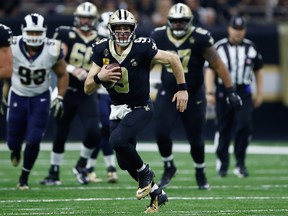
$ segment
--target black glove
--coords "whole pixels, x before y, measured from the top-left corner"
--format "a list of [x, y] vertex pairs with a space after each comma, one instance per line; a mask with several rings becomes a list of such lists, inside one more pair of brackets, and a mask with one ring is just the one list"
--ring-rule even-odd
[[56, 119], [60, 119], [63, 116], [64, 112], [63, 97], [58, 95], [52, 102], [51, 105], [51, 110], [52, 108], [53, 115]]
[[226, 89], [227, 93], [227, 97], [226, 98], [227, 104], [231, 106], [233, 108], [240, 108], [242, 105], [242, 101], [239, 95], [238, 95], [233, 87], [230, 87]]

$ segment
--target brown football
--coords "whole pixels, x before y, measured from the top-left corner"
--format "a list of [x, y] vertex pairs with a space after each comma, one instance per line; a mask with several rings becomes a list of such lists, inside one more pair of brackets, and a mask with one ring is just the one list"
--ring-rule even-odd
[[[121, 66], [117, 63], [115, 62], [110, 64], [109, 64], [104, 67], [107, 69], [111, 69], [115, 67], [119, 67]], [[118, 71], [121, 72], [121, 70]]]
[[[115, 62], [110, 64], [109, 64], [104, 67], [107, 69], [111, 69], [115, 67], [119, 67], [121, 66], [117, 63]], [[106, 82], [102, 82], [102, 85], [106, 88], [112, 88], [115, 84], [116, 83]], [[120, 72], [121, 74], [120, 78], [122, 77], [121, 68], [119, 70], [113, 71], [116, 72]]]

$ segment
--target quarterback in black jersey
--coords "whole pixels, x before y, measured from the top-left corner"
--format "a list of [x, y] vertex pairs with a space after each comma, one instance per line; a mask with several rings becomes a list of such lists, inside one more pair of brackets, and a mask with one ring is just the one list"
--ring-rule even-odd
[[164, 162], [164, 172], [158, 184], [160, 187], [166, 187], [176, 173], [176, 167], [173, 161], [171, 132], [178, 117], [182, 120], [189, 143], [191, 147], [190, 152], [192, 158], [194, 162], [196, 181], [199, 189], [208, 190], [210, 186], [207, 181], [205, 173], [205, 154], [203, 133], [205, 122], [206, 103], [204, 85], [204, 78], [203, 67], [206, 60], [209, 62], [223, 80], [224, 84], [229, 91], [233, 92], [232, 83], [228, 70], [225, 67], [216, 50], [213, 46], [213, 39], [208, 31], [198, 27], [192, 26], [193, 15], [189, 7], [181, 2], [172, 6], [169, 11], [168, 18], [168, 25], [157, 28], [152, 32], [151, 36], [155, 41], [159, 49], [163, 49], [176, 54], [180, 57], [185, 75], [189, 97], [186, 112], [180, 113], [176, 110], [171, 103], [171, 99], [177, 90], [177, 85], [171, 73], [171, 66], [162, 67], [161, 78], [162, 84], [158, 91], [155, 103], [156, 136], [157, 142], [161, 156]]
[[10, 28], [5, 25], [1, 24], [0, 25], [0, 97], [1, 95], [0, 104], [0, 112], [3, 113], [2, 102], [2, 81], [11, 77], [12, 73], [13, 60], [12, 51], [10, 46], [12, 41], [12, 32]]
[[81, 149], [80, 157], [76, 165], [73, 169], [73, 173], [76, 175], [77, 181], [81, 184], [88, 184], [89, 180], [86, 170], [86, 166], [87, 160], [90, 156], [94, 148], [99, 142], [100, 135], [99, 120], [99, 116], [97, 94], [86, 95], [84, 92], [84, 80], [85, 80], [92, 63], [90, 59], [91, 56], [92, 44], [100, 38], [95, 30], [97, 21], [98, 11], [96, 6], [88, 2], [84, 2], [77, 7], [74, 13], [74, 27], [61, 26], [55, 30], [54, 38], [61, 41], [64, 51], [65, 59], [69, 64], [66, 69], [69, 74], [69, 85], [68, 90], [63, 100], [64, 108], [64, 113], [62, 117], [56, 120], [55, 134], [53, 141], [53, 147], [51, 155], [51, 165], [49, 171], [49, 175], [43, 180], [40, 183], [44, 185], [57, 185], [61, 184], [59, 176], [59, 170], [65, 150], [65, 145], [73, 119], [78, 116], [85, 133], [83, 140], [83, 145]]
[[[164, 205], [168, 200], [167, 195], [154, 182], [154, 172], [142, 160], [136, 149], [136, 136], [148, 123], [152, 117], [153, 109], [149, 94], [150, 86], [149, 82], [150, 64], [154, 61], [157, 63], [167, 64], [171, 65], [179, 90], [175, 94], [172, 101], [176, 103], [176, 108], [181, 112], [185, 112], [188, 96], [186, 89], [186, 85], [181, 63], [177, 55], [164, 51], [158, 49], [152, 38], [135, 38], [136, 20], [132, 13], [126, 10], [120, 9], [113, 13], [109, 20], [108, 27], [111, 35], [110, 40], [104, 39], [93, 44], [93, 50], [92, 58], [93, 64], [86, 79], [84, 89], [87, 94], [91, 94], [98, 88], [101, 83], [106, 84], [110, 81], [110, 88], [107, 89], [112, 101], [110, 117], [111, 122], [110, 131], [110, 142], [115, 151], [119, 167], [124, 170], [127, 170], [131, 177], [138, 181], [139, 187], [136, 193], [137, 199], [141, 199], [150, 194], [151, 202], [145, 211], [148, 212], [157, 212], [160, 206]], [[119, 66], [113, 68], [107, 69], [105, 65], [118, 62]]]

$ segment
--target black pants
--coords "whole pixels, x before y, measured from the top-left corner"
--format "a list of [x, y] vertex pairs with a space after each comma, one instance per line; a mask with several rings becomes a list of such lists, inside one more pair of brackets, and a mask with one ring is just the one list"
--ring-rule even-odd
[[176, 104], [171, 102], [174, 94], [164, 87], [162, 85], [158, 92], [155, 104], [155, 112], [156, 138], [159, 151], [162, 157], [169, 157], [172, 153], [172, 144], [173, 146], [171, 135], [172, 131], [175, 127], [177, 119], [180, 117], [183, 124], [186, 135], [189, 143], [191, 147], [190, 150], [190, 154], [193, 159], [194, 163], [200, 164], [204, 163], [205, 157], [204, 158], [205, 150], [203, 134], [205, 124], [206, 100], [204, 91], [203, 87], [194, 92], [189, 92], [189, 96], [188, 100], [187, 109], [183, 113], [179, 112], [176, 108]]
[[245, 162], [246, 152], [249, 142], [251, 138], [252, 130], [252, 114], [253, 110], [252, 97], [250, 93], [245, 95], [240, 95], [243, 103], [242, 107], [236, 111], [227, 105], [225, 97], [217, 97], [216, 108], [219, 137], [216, 141], [218, 144], [216, 152], [217, 156], [221, 162], [221, 170], [227, 170], [229, 166], [229, 145], [234, 136], [234, 153], [237, 167], [245, 167]]
[[136, 149], [136, 137], [144, 128], [150, 121], [154, 112], [152, 103], [148, 101], [145, 109], [143, 106], [134, 109], [129, 113], [121, 120], [112, 120], [110, 126], [110, 137], [109, 141], [116, 153], [116, 156], [119, 167], [123, 170], [127, 170], [134, 179], [136, 173], [137, 175], [136, 169], [140, 169], [143, 164], [142, 160]]
[[58, 153], [64, 153], [66, 140], [67, 140], [72, 122], [77, 115], [81, 124], [79, 127], [83, 127], [85, 133], [84, 135], [83, 142], [84, 146], [90, 149], [94, 148], [95, 146], [100, 145], [100, 131], [99, 122], [100, 120], [98, 103], [97, 94], [87, 95], [79, 93], [75, 93], [68, 90], [64, 98], [64, 114], [62, 118], [56, 121], [55, 128], [55, 132], [53, 142], [53, 152]]

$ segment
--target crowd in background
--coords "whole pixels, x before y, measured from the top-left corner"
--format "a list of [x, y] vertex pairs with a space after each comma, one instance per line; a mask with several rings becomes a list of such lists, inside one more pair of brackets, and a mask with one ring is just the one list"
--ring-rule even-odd
[[[146, 25], [160, 26], [166, 23], [166, 16], [169, 9], [174, 3], [184, 3], [188, 5], [193, 12], [195, 25], [199, 25], [208, 26], [222, 24], [227, 24], [227, 20], [231, 19], [231, 16], [239, 14], [244, 16], [248, 19], [250, 23], [265, 23], [269, 22], [274, 23], [288, 21], [288, 0], [91, 0], [90, 2], [96, 5], [101, 13], [107, 11], [114, 11], [120, 8], [127, 9], [133, 13], [139, 22]], [[9, 1], [0, 1], [0, 17], [15, 17], [20, 16], [22, 17], [28, 13], [33, 12], [37, 9], [37, 12], [45, 16], [58, 14], [61, 15], [72, 15], [77, 5], [84, 1], [80, 0], [9, 0]]]

